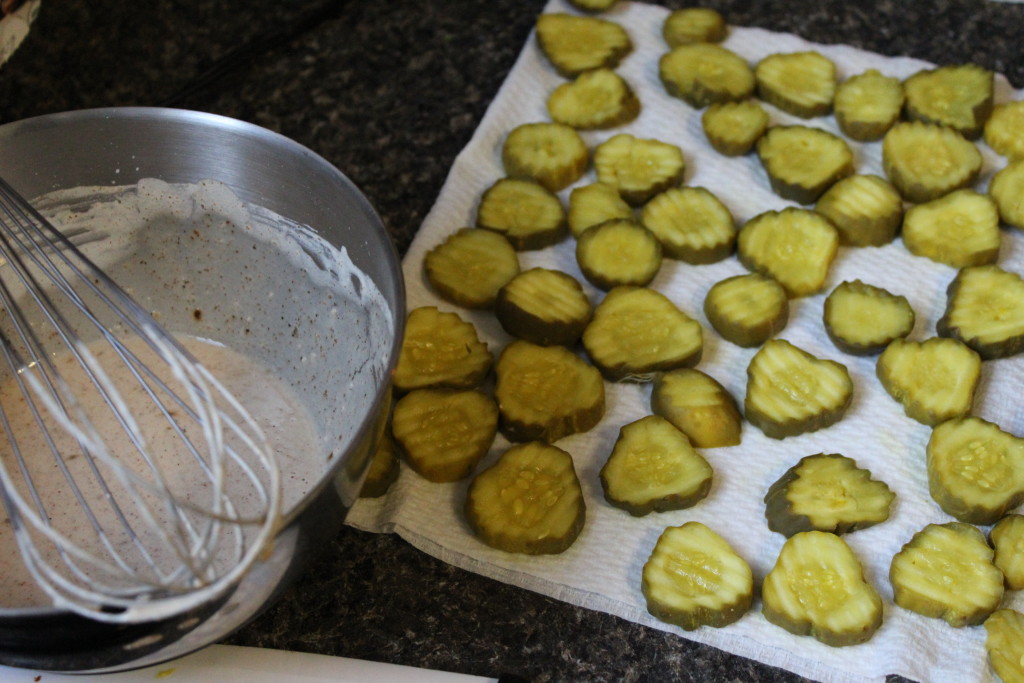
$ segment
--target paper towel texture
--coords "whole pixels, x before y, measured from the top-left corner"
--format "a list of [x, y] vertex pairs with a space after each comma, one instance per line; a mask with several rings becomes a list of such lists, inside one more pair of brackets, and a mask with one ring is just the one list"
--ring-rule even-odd
[[[857, 358], [840, 353], [825, 336], [821, 321], [824, 294], [791, 301], [790, 323], [779, 336], [817, 356], [845, 363], [855, 383], [854, 400], [843, 420], [828, 429], [778, 441], [745, 424], [741, 446], [703, 451], [715, 471], [711, 494], [692, 509], [634, 517], [604, 502], [598, 476], [621, 426], [650, 413], [650, 385], [607, 384], [607, 413], [598, 427], [556, 443], [573, 456], [587, 502], [587, 523], [577, 542], [562, 555], [533, 557], [497, 552], [471, 536], [461, 511], [467, 483], [429, 484], [407, 468], [385, 498], [359, 501], [348, 517], [353, 527], [380, 532], [397, 532], [415, 546], [454, 565], [578, 605], [607, 612], [823, 681], [881, 680], [890, 673], [921, 680], [984, 680], [989, 677], [982, 627], [957, 629], [894, 606], [888, 576], [891, 557], [927, 523], [951, 521], [928, 496], [924, 454], [930, 429], [907, 418], [875, 378], [875, 357]], [[687, 633], [651, 618], [640, 591], [641, 569], [662, 529], [692, 520], [703, 522], [723, 536], [752, 566], [758, 584], [773, 565], [784, 538], [767, 530], [762, 499], [768, 487], [803, 456], [820, 452], [846, 454], [887, 484], [898, 494], [888, 522], [845, 536], [886, 604], [883, 626], [867, 644], [833, 649], [807, 637], [797, 637], [765, 621], [758, 601], [741, 621], [722, 629], [703, 628]], [[479, 194], [503, 175], [499, 150], [507, 132], [521, 123], [549, 120], [545, 105], [548, 94], [563, 81], [546, 62], [532, 35], [469, 144], [459, 155], [437, 201], [403, 261], [410, 308], [432, 304], [471, 320], [496, 354], [509, 339], [489, 312], [468, 312], [445, 303], [430, 291], [422, 275], [423, 254], [457, 229], [473, 224]], [[620, 131], [677, 144], [687, 159], [686, 185], [707, 187], [724, 202], [740, 225], [760, 212], [794, 205], [773, 194], [755, 155], [731, 159], [714, 152], [703, 135], [699, 112], [666, 94], [658, 79], [658, 60], [666, 48], [659, 34], [667, 9], [625, 1], [604, 16], [627, 28], [635, 47], [617, 70], [635, 88], [643, 107], [636, 121], [614, 130], [583, 134], [590, 148]], [[881, 248], [841, 248], [829, 274], [826, 293], [843, 281], [856, 278], [908, 297], [918, 317], [911, 339], [932, 337], [955, 269], [909, 254], [899, 241]], [[695, 266], [666, 259], [652, 286], [705, 326], [704, 354], [699, 368], [718, 379], [742, 405], [748, 362], [756, 350], [738, 348], [715, 335], [701, 311], [705, 294], [714, 282], [746, 271], [734, 256], [716, 264]], [[770, 53], [815, 49], [835, 61], [841, 79], [871, 68], [901, 78], [930, 65], [914, 59], [885, 57], [848, 47], [811, 44], [796, 36], [733, 26], [725, 45], [753, 64]], [[1024, 359], [986, 361], [974, 413], [1019, 434], [1024, 430], [1024, 415], [1016, 399], [1024, 382]], [[551, 248], [519, 254], [523, 269], [536, 266], [561, 269], [581, 281], [596, 304], [602, 293], [586, 284], [576, 264], [572, 239]], [[1004, 230], [999, 265], [1017, 273], [1024, 271], [1024, 239], [1018, 230]], [[859, 172], [881, 174], [881, 143], [852, 144]], [[801, 123], [839, 132], [831, 116], [800, 121], [766, 105], [774, 124]], [[980, 143], [986, 162], [979, 189], [1005, 161]], [[1004, 79], [997, 78], [997, 101], [1021, 98]], [[510, 445], [500, 435], [482, 467]], [[571, 11], [564, 0], [551, 0], [546, 11]], [[1008, 594], [1006, 605], [1024, 608], [1024, 599]], [[592, 171], [577, 184], [593, 182]]]

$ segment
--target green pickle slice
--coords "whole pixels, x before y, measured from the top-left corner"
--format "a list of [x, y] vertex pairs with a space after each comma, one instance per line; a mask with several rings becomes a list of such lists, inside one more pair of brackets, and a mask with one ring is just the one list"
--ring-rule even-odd
[[672, 11], [666, 18], [662, 25], [662, 35], [667, 44], [672, 47], [694, 43], [714, 43], [723, 41], [728, 33], [728, 28], [724, 18], [719, 12], [710, 8], [692, 7]]
[[828, 336], [840, 350], [855, 355], [872, 355], [882, 352], [893, 339], [906, 337], [914, 328], [915, 314], [905, 296], [893, 294], [882, 288], [863, 283], [859, 280], [841, 282], [826, 298], [823, 309], [823, 322]]
[[578, 238], [589, 228], [613, 219], [634, 219], [633, 209], [623, 200], [616, 186], [605, 183], [596, 182], [571, 189], [569, 197], [568, 222], [572, 235]]
[[735, 622], [749, 611], [753, 598], [753, 575], [750, 566], [722, 537], [700, 522], [691, 521], [678, 526], [666, 528], [660, 536], [643, 568], [641, 589], [650, 613], [660, 620], [688, 631], [704, 626], [723, 627]]
[[558, 196], [538, 183], [531, 180], [504, 178], [491, 185], [482, 195], [477, 210], [476, 224], [480, 228], [490, 230], [503, 235], [516, 250], [536, 250], [555, 244], [565, 238], [567, 231], [565, 211]]
[[852, 139], [859, 141], [872, 141], [880, 139], [899, 118], [902, 111], [905, 97], [901, 82], [896, 78], [883, 75], [877, 69], [870, 69], [845, 80], [838, 85], [834, 97], [834, 115], [841, 132]]
[[788, 322], [789, 306], [785, 289], [773, 278], [757, 273], [749, 273], [730, 277], [716, 283], [711, 287], [705, 297], [703, 309], [710, 324], [724, 339], [743, 347], [757, 347], [783, 330]]
[[1020, 275], [1004, 270], [994, 264], [961, 269], [948, 287], [946, 308], [936, 327], [939, 335], [956, 339], [964, 343], [986, 360], [1012, 356], [1024, 351], [1024, 280]]
[[849, 145], [841, 138], [821, 129], [804, 126], [771, 126], [757, 141], [757, 154], [766, 172], [772, 188], [780, 197], [802, 204], [813, 204], [828, 189], [838, 181], [854, 173], [853, 155]]
[[1024, 500], [1024, 440], [1000, 429], [997, 425], [976, 417], [967, 417], [945, 421], [934, 428], [927, 446], [927, 469], [930, 494], [943, 511], [963, 522], [982, 525], [993, 524]]
[[640, 221], [660, 242], [666, 256], [694, 264], [705, 264], [719, 261], [730, 255], [734, 249], [737, 231], [732, 214], [713, 193], [702, 187], [669, 188], [655, 196], [642, 207]]
[[621, 285], [643, 286], [651, 282], [657, 274], [662, 264], [663, 247], [655, 235], [631, 218], [627, 219], [613, 219], [587, 229], [578, 239], [575, 252], [577, 262], [584, 277], [593, 285], [605, 291]]
[[475, 327], [455, 313], [440, 311], [437, 307], [427, 306], [414, 309], [407, 314], [404, 339], [393, 378], [395, 388], [401, 392], [421, 388], [442, 388], [469, 389], [478, 386], [489, 372], [494, 359], [486, 344], [480, 340]]
[[815, 530], [842, 534], [866, 528], [887, 520], [895, 495], [885, 483], [874, 479], [869, 471], [858, 466], [855, 460], [840, 454], [818, 454], [804, 457], [771, 485], [764, 498], [766, 517], [769, 529], [789, 537], [801, 532]]
[[840, 420], [851, 402], [854, 385], [845, 366], [834, 361], [818, 358], [785, 340], [773, 339], [766, 342], [751, 360], [747, 370], [748, 378], [744, 412], [747, 420], [769, 437], [780, 439], [828, 427]]
[[912, 253], [955, 268], [992, 263], [996, 261], [999, 255], [1001, 240], [998, 209], [994, 201], [988, 196], [968, 188], [955, 191], [933, 200], [911, 207], [904, 215], [902, 227], [902, 238], [904, 246]]
[[493, 306], [499, 290], [521, 271], [516, 250], [504, 235], [494, 231], [472, 228], [462, 228], [428, 251], [424, 258], [424, 274], [431, 288], [447, 301], [459, 306], [472, 309], [487, 309]]
[[400, 465], [396, 445], [389, 430], [382, 435], [372, 458], [365, 478], [359, 494], [360, 498], [378, 498], [386, 494], [394, 482], [398, 479], [400, 472]]
[[833, 62], [819, 53], [811, 51], [790, 53], [776, 53], [765, 57], [755, 66], [756, 88], [761, 99], [789, 113], [802, 118], [810, 118], [827, 114], [831, 111], [837, 83], [836, 67]]
[[614, 186], [629, 206], [640, 206], [655, 195], [682, 182], [686, 166], [682, 151], [678, 146], [652, 138], [639, 138], [627, 133], [620, 133], [599, 144], [594, 152], [594, 166], [598, 181]]
[[694, 449], [686, 435], [661, 416], [651, 415], [623, 426], [609, 456], [599, 474], [605, 498], [610, 504], [626, 511], [635, 516], [642, 516], [649, 513], [688, 508], [705, 498], [712, 484], [713, 470], [706, 460]]
[[683, 100], [693, 107], [699, 109], [712, 104], [746, 99], [753, 94], [755, 86], [754, 73], [746, 61], [731, 50], [714, 43], [693, 43], [676, 47], [661, 56], [659, 63], [659, 76], [668, 94]]
[[599, 68], [614, 68], [633, 48], [629, 35], [622, 26], [614, 22], [596, 17], [578, 16], [560, 12], [540, 14], [535, 25], [538, 43], [542, 52], [559, 74], [567, 78], [573, 78], [586, 71]]
[[565, 272], [537, 267], [529, 269], [519, 274], [500, 290], [495, 306], [495, 315], [504, 330], [514, 336], [541, 345], [559, 344], [572, 347], [578, 340], [592, 315], [592, 306], [579, 282]]
[[633, 90], [623, 78], [607, 67], [581, 73], [574, 81], [560, 85], [552, 92], [547, 101], [547, 109], [553, 121], [567, 125], [579, 130], [605, 129], [625, 124], [637, 117], [640, 111], [640, 102]]
[[906, 415], [919, 422], [931, 426], [950, 419], [967, 415], [971, 410], [981, 371], [981, 359], [976, 352], [955, 339], [933, 337], [920, 342], [897, 339], [891, 342], [881, 354], [876, 362], [876, 373], [886, 391], [903, 406]]
[[1005, 608], [996, 610], [983, 622], [986, 633], [985, 648], [993, 670], [1004, 683], [1024, 683], [1024, 615], [1015, 610]]
[[954, 190], [969, 187], [976, 181], [981, 170], [982, 158], [976, 146], [956, 131], [945, 126], [920, 122], [901, 122], [894, 125], [884, 136], [882, 144], [882, 164], [888, 178], [906, 200], [919, 203], [936, 199]]
[[1006, 588], [1012, 590], [1021, 590], [1024, 586], [1024, 515], [1018, 514], [1009, 514], [998, 521], [992, 528], [989, 535], [990, 540], [995, 552], [994, 561], [997, 567], [1003, 572]]
[[841, 179], [833, 185], [818, 199], [815, 210], [830, 220], [837, 230], [842, 244], [850, 246], [882, 246], [893, 241], [901, 225], [904, 212], [902, 197], [892, 184], [879, 176], [857, 174]]
[[714, 448], [738, 445], [741, 440], [742, 419], [734, 398], [716, 379], [695, 368], [679, 368], [662, 374], [655, 380], [651, 396], [652, 412], [666, 419], [685, 434], [696, 448]]
[[577, 181], [583, 174], [589, 165], [589, 153], [586, 144], [575, 129], [562, 123], [552, 122], [524, 123], [509, 132], [502, 147], [502, 162], [508, 177], [534, 180], [552, 192], [557, 192]]
[[1024, 230], [1024, 203], [1020, 199], [1024, 194], [1024, 158], [1012, 162], [995, 173], [988, 186], [988, 193], [996, 203], [1001, 219], [1005, 224]]
[[514, 446], [503, 453], [493, 465], [476, 475], [471, 481], [466, 494], [465, 511], [467, 521], [474, 534], [487, 545], [506, 552], [537, 555], [561, 553], [572, 545], [584, 527], [586, 515], [585, 501], [571, 456], [561, 449], [545, 443], [532, 442]]
[[955, 130], [969, 139], [978, 138], [993, 108], [993, 72], [973, 64], [955, 64], [917, 72], [905, 80], [903, 85], [906, 97], [905, 112], [908, 119], [944, 125]]
[[790, 297], [801, 297], [817, 293], [825, 287], [828, 272], [838, 250], [839, 242], [838, 232], [825, 217], [811, 210], [791, 207], [778, 211], [767, 211], [753, 217], [741, 228], [737, 238], [739, 260], [749, 269], [772, 277], [782, 285]]
[[727, 102], [711, 105], [704, 112], [701, 119], [704, 132], [711, 146], [718, 152], [727, 156], [741, 156], [749, 153], [768, 127], [769, 123], [769, 116], [762, 106], [752, 98], [747, 100]]
[[868, 642], [882, 623], [883, 607], [881, 598], [876, 590], [865, 578], [861, 563], [843, 539], [835, 534], [821, 531], [803, 531], [787, 539], [774, 566], [765, 578], [762, 587], [763, 614], [768, 621], [794, 634], [810, 636], [834, 648]]
[[896, 605], [930, 618], [940, 618], [954, 628], [980, 624], [998, 608], [1004, 593], [1003, 574], [993, 562], [994, 553], [979, 528], [961, 522], [951, 522], [943, 524], [929, 524], [913, 536], [892, 559], [889, 575]]
[[1024, 159], [1024, 99], [996, 105], [985, 124], [983, 133], [985, 142], [995, 151], [1011, 160]]

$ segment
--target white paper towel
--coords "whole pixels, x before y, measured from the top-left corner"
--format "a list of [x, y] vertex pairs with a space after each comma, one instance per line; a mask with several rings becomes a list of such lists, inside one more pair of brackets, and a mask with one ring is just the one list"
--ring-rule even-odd
[[[636, 518], [604, 502], [598, 475], [621, 426], [649, 413], [649, 385], [607, 385], [607, 415], [595, 429], [560, 440], [557, 445], [572, 454], [587, 499], [587, 525], [574, 546], [559, 556], [528, 557], [492, 550], [472, 537], [460, 512], [467, 483], [430, 484], [406, 468], [386, 498], [360, 501], [349, 514], [349, 523], [361, 529], [397, 533], [422, 550], [454, 565], [584, 607], [600, 610], [823, 681], [881, 680], [892, 672], [923, 681], [988, 679], [983, 628], [955, 629], [894, 606], [888, 576], [889, 560], [926, 523], [951, 521], [928, 496], [923, 454], [930, 430], [906, 417], [875, 379], [875, 358], [856, 358], [839, 353], [822, 331], [823, 294], [792, 301], [790, 322], [780, 336], [819, 357], [837, 360], [848, 366], [855, 383], [854, 401], [844, 419], [832, 428], [779, 441], [746, 424], [741, 446], [703, 451], [716, 473], [710, 496], [691, 509]], [[663, 528], [696, 519], [716, 530], [750, 563], [759, 582], [772, 567], [785, 538], [766, 529], [762, 499], [769, 485], [804, 455], [837, 451], [855, 459], [898, 494], [889, 522], [845, 536], [886, 603], [884, 624], [867, 644], [835, 649], [769, 624], [761, 614], [759, 601], [741, 621], [722, 629], [703, 628], [687, 633], [650, 617], [640, 591], [641, 568]], [[473, 224], [479, 194], [503, 174], [499, 151], [506, 133], [518, 124], [547, 120], [546, 96], [563, 81], [544, 60], [532, 35], [469, 144], [459, 155], [437, 201], [410, 248], [404, 262], [409, 308], [434, 304], [472, 321], [495, 353], [509, 340], [490, 313], [460, 310], [435, 297], [422, 278], [423, 254], [456, 229]], [[728, 158], [713, 151], [703, 135], [699, 112], [666, 94], [658, 79], [658, 59], [666, 49], [659, 32], [667, 9], [626, 1], [604, 16], [626, 26], [636, 47], [617, 70], [638, 92], [643, 113], [633, 122], [616, 130], [584, 134], [591, 147], [621, 130], [674, 143], [683, 149], [687, 162], [686, 185], [708, 187], [731, 209], [739, 225], [760, 212], [792, 205], [773, 194], [756, 157]], [[826, 292], [844, 280], [858, 278], [908, 297], [918, 317], [912, 339], [932, 337], [955, 269], [909, 254], [899, 242], [881, 248], [841, 249], [830, 273]], [[748, 361], [754, 353], [719, 339], [702, 314], [703, 297], [714, 282], [745, 271], [734, 257], [716, 264], [697, 266], [666, 260], [653, 285], [703, 324], [706, 330], [702, 369], [718, 379], [742, 403]], [[812, 44], [796, 36], [734, 26], [724, 45], [753, 63], [769, 53], [816, 49], [836, 62], [841, 79], [871, 68], [902, 78], [929, 65], [916, 59], [883, 57], [846, 46]], [[1024, 432], [1024, 414], [1015, 400], [1024, 384], [1024, 359], [987, 361], [974, 412], [1016, 433]], [[583, 282], [595, 303], [602, 294], [586, 284], [576, 266], [572, 239], [552, 248], [519, 254], [523, 268], [541, 266], [563, 269]], [[1024, 239], [1018, 230], [1005, 230], [1000, 265], [1017, 273], [1024, 272]], [[882, 174], [880, 143], [852, 144], [859, 172]], [[805, 123], [838, 132], [832, 116], [802, 122], [767, 106], [774, 123]], [[1005, 161], [981, 144], [986, 161], [980, 188]], [[997, 101], [1020, 98], [1001, 77], [997, 79]], [[483, 465], [489, 464], [509, 444], [500, 437]], [[564, 0], [551, 0], [545, 11], [571, 11]], [[1007, 605], [1024, 608], [1024, 599], [1008, 594]], [[594, 181], [591, 172], [579, 184]]]

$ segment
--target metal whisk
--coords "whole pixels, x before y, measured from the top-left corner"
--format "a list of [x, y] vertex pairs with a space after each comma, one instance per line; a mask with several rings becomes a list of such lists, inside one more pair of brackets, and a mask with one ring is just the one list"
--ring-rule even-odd
[[174, 338], [10, 186], [0, 178], [0, 349], [6, 365], [0, 364], [0, 492], [10, 530], [31, 575], [56, 606], [108, 622], [141, 622], [180, 614], [222, 594], [240, 579], [276, 534], [282, 497], [277, 464], [259, 427], [234, 397]]

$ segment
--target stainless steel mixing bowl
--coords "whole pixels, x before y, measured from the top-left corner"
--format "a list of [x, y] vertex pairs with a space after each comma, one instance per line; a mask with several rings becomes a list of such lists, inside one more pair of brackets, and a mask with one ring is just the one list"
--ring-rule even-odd
[[[148, 624], [116, 625], [95, 622], [52, 608], [0, 608], [0, 664], [58, 671], [99, 673], [147, 666], [181, 656], [223, 638], [269, 605], [305, 567], [312, 553], [337, 531], [357, 494], [384, 421], [390, 396], [390, 378], [401, 342], [404, 313], [404, 290], [398, 257], [376, 213], [354, 184], [331, 164], [303, 146], [268, 130], [219, 116], [179, 110], [147, 108], [113, 108], [48, 115], [0, 126], [0, 175], [29, 198], [61, 189], [89, 186], [129, 185], [151, 177], [171, 183], [193, 183], [212, 178], [229, 186], [239, 198], [311, 228], [337, 248], [344, 247], [354, 264], [372, 279], [390, 310], [389, 332], [362, 353], [384, 354], [384, 369], [355, 397], [338, 394], [318, 420], [331, 464], [303, 500], [289, 510], [271, 553], [251, 570], [234, 591], [221, 600], [174, 619]], [[310, 311], [295, 310], [296, 321], [255, 320], [255, 326], [293, 325]], [[340, 411], [347, 411], [346, 421], [357, 426], [340, 440]], [[326, 396], [345, 383], [345, 376], [314, 392]], [[278, 351], [285, 358], [289, 352], [286, 345]], [[352, 347], [367, 348], [365, 339]]]

